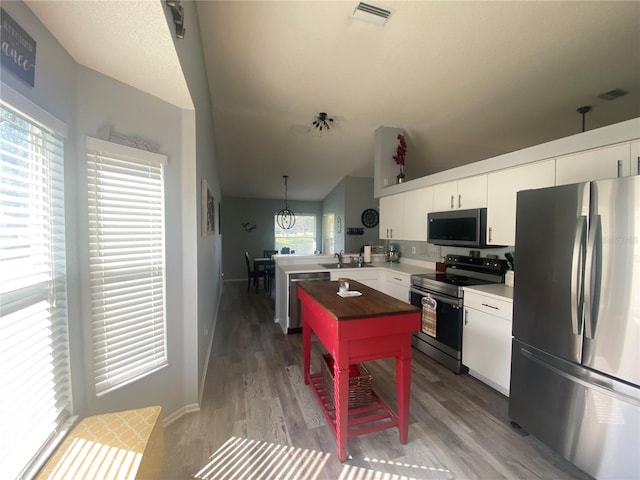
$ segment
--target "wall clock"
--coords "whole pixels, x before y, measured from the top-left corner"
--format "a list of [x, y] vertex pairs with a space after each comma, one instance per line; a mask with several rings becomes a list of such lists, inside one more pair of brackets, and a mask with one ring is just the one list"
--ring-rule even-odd
[[379, 217], [378, 212], [374, 209], [366, 209], [362, 214], [361, 220], [364, 226], [370, 228], [377, 226], [379, 221]]

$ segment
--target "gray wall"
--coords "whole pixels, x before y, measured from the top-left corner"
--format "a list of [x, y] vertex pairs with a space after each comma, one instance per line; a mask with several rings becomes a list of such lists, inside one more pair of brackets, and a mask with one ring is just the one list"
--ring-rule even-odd
[[[185, 40], [174, 40], [186, 80], [196, 108], [192, 110], [181, 109], [103, 75], [78, 65], [22, 2], [3, 2], [3, 8], [37, 41], [36, 84], [33, 89], [3, 69], [1, 80], [37, 105], [67, 124], [70, 132], [65, 151], [65, 198], [70, 346], [74, 403], [76, 412], [82, 415], [155, 404], [162, 405], [165, 418], [196, 408], [212, 337], [221, 289], [221, 240], [219, 234], [200, 237], [200, 178], [207, 178], [216, 198], [220, 198], [219, 178], [212, 133], [213, 125], [194, 2], [183, 2], [189, 23]], [[125, 387], [96, 398], [93, 383], [88, 302], [88, 264], [87, 252], [85, 135], [97, 136], [97, 128], [110, 124], [117, 132], [146, 138], [160, 145], [160, 152], [169, 156], [166, 172], [167, 313], [169, 366]], [[167, 8], [168, 29], [174, 28]]]
[[[222, 269], [225, 281], [247, 279], [247, 271], [244, 256], [245, 251], [249, 252], [251, 257], [262, 256], [264, 249], [274, 249], [274, 217], [284, 206], [284, 200], [239, 198], [235, 197], [224, 197], [221, 206], [222, 253]], [[311, 214], [316, 215], [316, 241], [319, 249], [321, 244], [322, 234], [322, 202], [288, 201], [289, 207], [296, 214]], [[248, 223], [247, 227], [243, 227], [242, 223]], [[256, 228], [250, 229], [254, 224]]]
[[320, 248], [323, 253], [330, 253], [346, 251], [345, 246], [346, 229], [345, 228], [346, 223], [345, 214], [346, 192], [346, 176], [337, 184], [322, 202], [323, 215], [327, 215], [334, 214], [334, 220], [337, 226], [338, 218], [341, 224], [341, 232], [334, 231], [334, 247], [333, 252], [328, 252], [328, 246], [321, 245]]
[[[336, 217], [340, 216], [342, 223], [342, 233], [336, 233], [334, 250], [338, 252], [342, 250], [347, 253], [358, 253], [363, 245], [377, 245], [379, 241], [379, 227], [368, 228], [363, 225], [361, 219], [363, 211], [371, 207], [379, 212], [379, 200], [373, 197], [374, 183], [373, 178], [348, 176], [343, 178], [326, 197], [323, 201], [323, 214], [329, 214], [333, 213]], [[347, 235], [347, 228], [363, 228], [364, 235]]]
[[372, 178], [356, 177], [345, 177], [346, 184], [345, 195], [345, 211], [344, 232], [348, 227], [360, 228], [364, 228], [364, 234], [355, 236], [351, 235], [346, 235], [345, 240], [345, 252], [358, 253], [363, 245], [378, 245], [379, 227], [367, 228], [362, 223], [362, 214], [366, 209], [371, 208], [379, 211], [379, 200], [373, 197], [374, 187], [374, 181]]
[[[196, 2], [181, 2], [185, 12], [187, 33], [183, 39], [173, 37], [176, 50], [194, 106], [194, 111], [183, 111], [183, 157], [190, 160], [183, 163], [182, 182], [183, 214], [186, 226], [182, 229], [183, 243], [183, 280], [182, 284], [185, 303], [183, 310], [185, 328], [184, 339], [185, 369], [186, 375], [184, 379], [186, 394], [191, 395], [191, 386], [196, 384], [201, 398], [222, 290], [222, 238], [218, 224], [213, 235], [201, 236], [201, 180], [206, 179], [217, 203], [221, 198], [219, 166], [215, 150], [215, 140], [210, 95], [199, 27]], [[163, 3], [170, 31], [174, 31], [173, 16]]]
[[75, 198], [76, 192], [77, 171], [79, 163], [75, 149], [76, 139], [77, 82], [76, 75], [77, 64], [25, 5], [21, 2], [2, 2], [2, 7], [37, 43], [35, 86], [31, 87], [0, 66], [0, 80], [35, 104], [63, 122], [69, 127], [69, 136], [65, 144], [65, 201], [67, 264], [67, 282], [70, 334], [70, 352], [72, 359], [72, 376], [74, 404], [80, 412], [85, 405], [85, 391], [84, 384], [85, 368], [80, 297], [79, 289], [81, 284], [78, 261], [78, 255], [73, 253], [78, 250], [77, 231], [77, 218]]

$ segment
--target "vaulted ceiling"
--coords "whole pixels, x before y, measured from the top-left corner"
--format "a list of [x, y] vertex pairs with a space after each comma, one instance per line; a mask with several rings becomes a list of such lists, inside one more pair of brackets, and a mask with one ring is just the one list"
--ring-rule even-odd
[[[343, 176], [373, 176], [373, 133], [379, 125], [405, 128], [408, 143], [407, 168], [410, 179], [580, 132], [582, 119], [575, 109], [588, 104], [593, 108], [586, 116], [587, 130], [640, 116], [640, 2], [524, 2], [370, 1], [392, 13], [383, 27], [352, 17], [357, 1], [197, 1], [197, 8], [211, 95], [223, 195], [259, 198], [281, 198], [284, 193], [283, 175], [289, 175], [289, 199], [322, 200]], [[133, 57], [116, 63], [104, 50], [105, 44], [118, 53], [118, 44], [138, 50], [129, 54], [148, 60], [156, 71], [171, 61], [161, 49], [173, 33], [164, 19], [166, 2], [133, 1], [26, 2], [71, 54], [80, 63], [182, 107], [188, 106], [169, 73], [150, 76]], [[335, 119], [331, 134], [319, 136], [309, 126], [318, 112], [326, 112]], [[114, 4], [119, 4], [136, 27], [127, 31], [114, 15]], [[597, 96], [617, 88], [629, 93], [611, 102]], [[188, 36], [194, 18], [184, 18]]]

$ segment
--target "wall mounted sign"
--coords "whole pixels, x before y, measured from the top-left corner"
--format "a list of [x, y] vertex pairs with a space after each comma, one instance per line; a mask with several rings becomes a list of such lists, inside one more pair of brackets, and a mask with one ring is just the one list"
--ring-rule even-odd
[[18, 76], [23, 81], [33, 87], [35, 80], [36, 41], [19, 26], [12, 17], [8, 15], [4, 9], [0, 9], [0, 18], [1, 26], [0, 31], [1, 53], [1, 65]]

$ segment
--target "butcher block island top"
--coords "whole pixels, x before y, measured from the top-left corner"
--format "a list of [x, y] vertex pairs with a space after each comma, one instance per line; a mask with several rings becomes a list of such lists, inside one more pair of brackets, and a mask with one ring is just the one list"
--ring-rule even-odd
[[338, 293], [338, 281], [326, 281], [300, 282], [297, 288], [302, 288], [318, 302], [332, 317], [338, 321], [361, 319], [373, 317], [403, 315], [409, 313], [419, 312], [418, 308], [410, 304], [397, 299], [356, 281], [349, 279], [350, 291], [357, 291], [363, 294], [359, 296], [341, 297]]
[[[304, 383], [310, 385], [336, 438], [338, 457], [342, 463], [347, 459], [347, 438], [398, 426], [400, 444], [407, 444], [411, 378], [411, 334], [420, 328], [420, 309], [350, 279], [350, 285], [354, 291], [362, 292], [361, 296], [341, 297], [338, 293], [338, 281], [299, 282], [297, 291], [302, 313]], [[348, 407], [350, 382], [350, 365], [394, 356], [396, 360], [396, 386], [398, 413], [394, 414], [372, 390], [371, 404], [351, 409]], [[320, 373], [311, 374], [310, 369], [311, 333], [316, 335], [333, 359], [333, 399]]]

